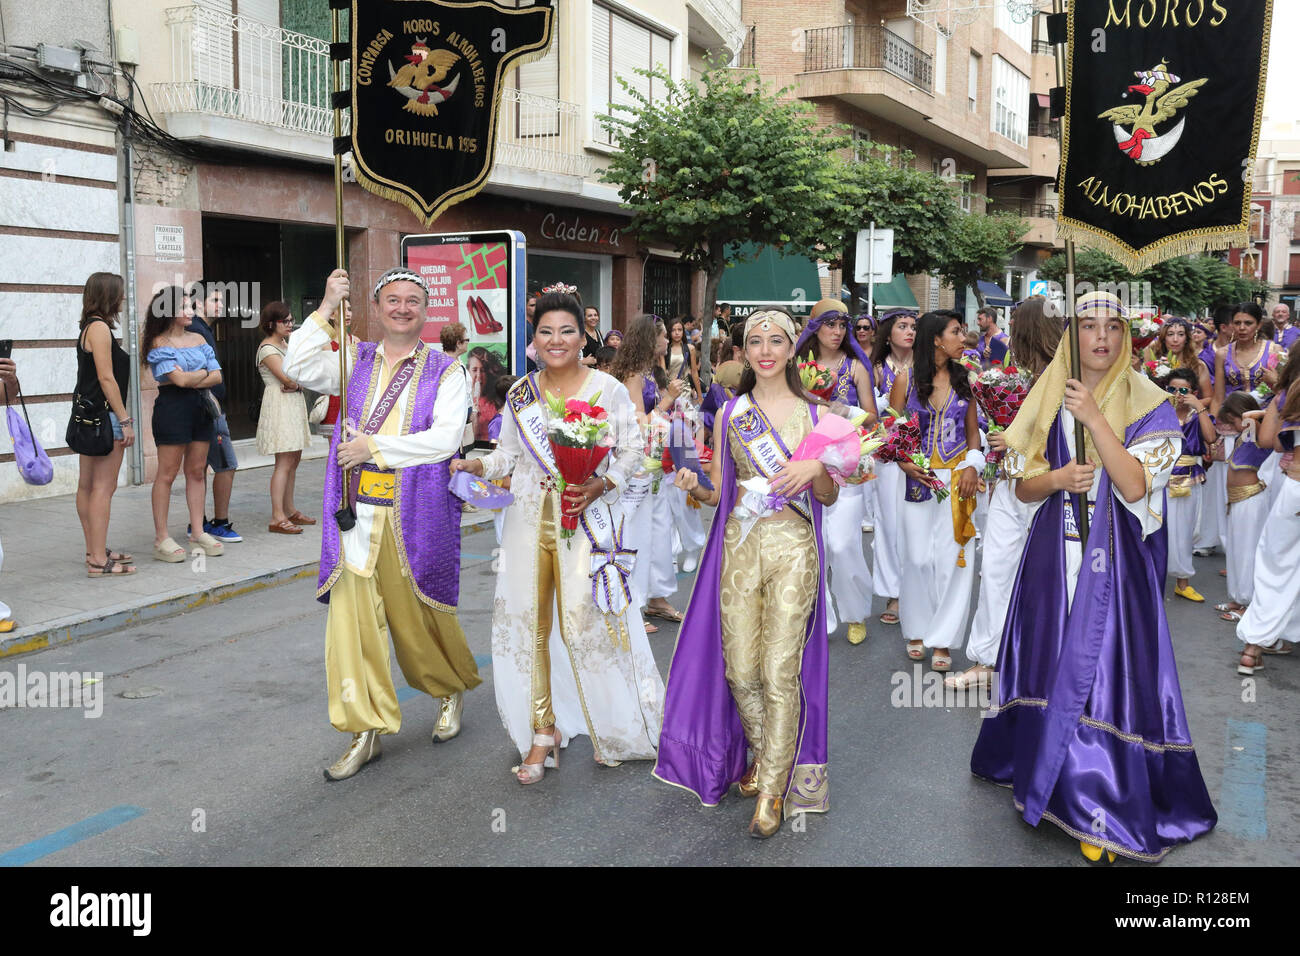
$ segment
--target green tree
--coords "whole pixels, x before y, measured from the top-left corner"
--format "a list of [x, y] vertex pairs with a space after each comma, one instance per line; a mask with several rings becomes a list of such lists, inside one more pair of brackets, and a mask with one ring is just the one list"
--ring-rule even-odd
[[[627, 230], [642, 241], [664, 242], [680, 254], [682, 261], [705, 272], [705, 303], [714, 303], [721, 275], [729, 262], [745, 260], [744, 243], [782, 247], [783, 252], [817, 257], [823, 244], [822, 222], [844, 219], [846, 195], [845, 159], [838, 154], [850, 144], [840, 131], [817, 128], [810, 104], [781, 98], [789, 89], [774, 92], [755, 74], [710, 67], [697, 82], [675, 82], [662, 70], [640, 71], [666, 92], [653, 102], [619, 78], [634, 104], [613, 106], [617, 114], [598, 116], [619, 145], [601, 179], [618, 187], [623, 207], [633, 214]], [[712, 321], [702, 321], [701, 370], [708, 372]]]
[[[1075, 283], [1087, 282], [1096, 285], [1134, 282], [1151, 284], [1152, 306], [1162, 312], [1194, 315], [1221, 304], [1248, 301], [1257, 296], [1268, 295], [1268, 287], [1242, 275], [1230, 264], [1212, 255], [1204, 254], [1173, 258], [1157, 264], [1139, 274], [1132, 274], [1110, 256], [1091, 248], [1079, 248], [1076, 253]], [[1039, 269], [1039, 277], [1058, 283], [1064, 288], [1066, 283], [1066, 257], [1061, 253], [1049, 258]]]
[[844, 219], [827, 221], [823, 227], [823, 258], [842, 267], [846, 282], [853, 285], [857, 233], [873, 220], [878, 228], [894, 230], [893, 272], [911, 274], [929, 274], [945, 260], [950, 233], [961, 213], [952, 183], [913, 165], [914, 154], [872, 143], [864, 156], [839, 168], [844, 178], [841, 209]]
[[1020, 240], [1029, 225], [1015, 213], [1000, 213], [983, 214], [959, 214], [953, 221], [946, 235], [943, 256], [934, 272], [955, 288], [972, 287], [981, 306], [984, 299], [978, 288], [978, 279], [995, 279], [1001, 275], [1008, 261], [1020, 249]]

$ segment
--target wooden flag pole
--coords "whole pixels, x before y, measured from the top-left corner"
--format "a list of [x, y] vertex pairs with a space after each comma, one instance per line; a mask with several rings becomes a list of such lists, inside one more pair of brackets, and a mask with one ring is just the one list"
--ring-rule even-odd
[[[348, 336], [346, 318], [348, 303], [346, 299], [340, 303], [336, 323], [339, 345], [339, 411], [334, 426], [340, 440], [345, 436], [338, 430], [343, 428], [347, 409], [348, 375], [347, 363], [348, 349]], [[342, 155], [335, 148], [333, 159], [335, 218], [336, 268], [346, 269], [346, 241], [344, 225], [342, 182]], [[345, 467], [341, 469], [341, 506], [334, 517], [342, 531], [350, 530], [355, 524], [355, 516], [350, 505], [350, 470]], [[331, 8], [331, 28], [332, 44], [337, 45], [341, 40], [339, 17], [347, 11]], [[341, 63], [337, 58], [331, 58], [332, 90], [337, 95], [341, 90]], [[342, 135], [342, 112], [335, 101], [333, 111], [333, 132], [335, 143]]]
[[[1066, 239], [1065, 246], [1067, 273], [1067, 287], [1064, 302], [1068, 324], [1068, 334], [1071, 377], [1082, 382], [1079, 326], [1073, 291], [1076, 259], [1074, 240]], [[1081, 548], [1086, 556], [1089, 527], [1089, 514], [1087, 508], [1087, 494], [1074, 496], [1074, 510]], [[1054, 48], [1057, 82], [1058, 86], [1063, 88], [1068, 85], [1066, 44], [1056, 44]], [[1086, 463], [1085, 427], [1076, 420], [1074, 426], [1075, 460], [1080, 463]], [[1054, 0], [1053, 12], [1058, 15], [1064, 14], [1064, 0]], [[1062, 117], [1060, 122], [1064, 123], [1067, 117]]]

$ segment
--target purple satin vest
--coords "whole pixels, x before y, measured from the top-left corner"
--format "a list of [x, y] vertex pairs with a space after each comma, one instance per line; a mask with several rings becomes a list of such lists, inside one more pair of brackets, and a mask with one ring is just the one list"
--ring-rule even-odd
[[1197, 457], [1197, 463], [1192, 466], [1174, 466], [1172, 476], [1190, 476], [1197, 482], [1205, 473], [1205, 469], [1200, 459], [1207, 451], [1200, 428], [1199, 416], [1192, 415], [1187, 422], [1182, 424], [1183, 442], [1182, 455]]
[[921, 428], [921, 453], [928, 461], [936, 450], [942, 460], [949, 461], [967, 449], [965, 423], [968, 402], [951, 389], [947, 403], [941, 413], [936, 413], [929, 404], [921, 402], [914, 381], [908, 388], [907, 410], [920, 416]]
[[[454, 610], [458, 602], [460, 558], [460, 502], [448, 490], [449, 464], [444, 462], [400, 468], [392, 518], [399, 554], [404, 554], [416, 595], [426, 604], [443, 610]], [[337, 446], [342, 429], [336, 427], [331, 441], [323, 497], [322, 545], [317, 596], [324, 604], [343, 564], [340, 532], [332, 516], [342, 506], [341, 475], [337, 460]], [[433, 425], [433, 412], [441, 377], [453, 360], [442, 352], [425, 347], [416, 361], [423, 363], [401, 399], [409, 410], [404, 434], [426, 431]], [[356, 362], [347, 386], [346, 414], [353, 422], [364, 422], [366, 399], [377, 374], [377, 343], [363, 342], [358, 345]]]
[[646, 372], [643, 378], [643, 401], [646, 414], [650, 414], [655, 408], [659, 399], [658, 387], [652, 373]]
[[1244, 371], [1240, 369], [1235, 360], [1236, 342], [1230, 344], [1225, 359], [1225, 395], [1240, 390], [1252, 390], [1263, 381], [1263, 373], [1269, 353], [1267, 342], [1257, 360], [1250, 368]]
[[836, 372], [836, 381], [833, 393], [835, 399], [849, 405], [858, 406], [858, 392], [852, 374], [853, 355], [851, 355], [845, 359]]
[[1251, 469], [1258, 469], [1271, 454], [1269, 449], [1262, 448], [1255, 443], [1239, 439], [1236, 443], [1228, 462], [1230, 469], [1236, 470]]

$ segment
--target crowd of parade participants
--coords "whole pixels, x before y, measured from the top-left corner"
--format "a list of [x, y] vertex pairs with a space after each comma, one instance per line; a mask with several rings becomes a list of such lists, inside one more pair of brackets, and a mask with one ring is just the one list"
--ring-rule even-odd
[[[996, 311], [982, 309], [973, 345], [961, 312], [892, 309], [873, 317], [826, 298], [801, 319], [773, 307], [734, 320], [716, 312], [710, 363], [702, 360], [696, 322], [642, 314], [601, 340], [598, 313], [561, 284], [528, 298], [528, 374], [484, 381], [420, 338], [428, 294], [418, 274], [395, 268], [364, 290], [336, 269], [317, 309], [289, 338], [281, 369], [289, 379], [326, 395], [339, 393], [338, 316], [345, 300], [369, 312], [372, 342], [349, 340], [348, 384], [328, 463], [318, 597], [329, 604], [325, 654], [331, 724], [353, 738], [326, 778], [346, 780], [373, 759], [402, 722], [387, 660], [390, 637], [406, 682], [439, 701], [436, 743], [460, 733], [465, 695], [481, 681], [457, 619], [460, 504], [467, 482], [511, 501], [496, 514], [501, 553], [492, 618], [492, 671], [497, 710], [520, 759], [510, 770], [519, 785], [539, 785], [576, 735], [589, 735], [597, 764], [649, 761], [654, 777], [714, 806], [730, 792], [755, 802], [749, 833], [769, 838], [794, 814], [828, 812], [828, 641], [899, 640], [899, 665], [941, 671], [947, 691], [989, 695], [969, 765], [976, 777], [1010, 788], [1014, 808], [1032, 825], [1046, 819], [1074, 837], [1088, 861], [1155, 860], [1216, 825], [1183, 707], [1164, 599], [1205, 602], [1194, 581], [1219, 563], [1196, 560], [1223, 551], [1228, 601], [1217, 606], [1215, 625], [1234, 629], [1239, 647], [1223, 663], [1251, 676], [1300, 639], [1300, 469], [1291, 456], [1300, 414], [1296, 331], [1283, 304], [1267, 319], [1253, 302], [1223, 307], [1210, 320], [1134, 315], [1104, 291], [1078, 299], [1079, 366], [1071, 367], [1066, 320], [1043, 296], [1017, 304], [1002, 331]], [[464, 448], [466, 412], [487, 397], [500, 412], [476, 452]], [[670, 667], [661, 678], [647, 634], [677, 631]], [[679, 596], [679, 571], [696, 573], [689, 595]], [[910, 429], [911, 454], [888, 455]]]

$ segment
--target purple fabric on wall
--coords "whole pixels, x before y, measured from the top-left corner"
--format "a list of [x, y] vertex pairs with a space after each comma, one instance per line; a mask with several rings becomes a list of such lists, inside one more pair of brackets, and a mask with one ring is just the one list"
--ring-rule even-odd
[[[725, 446], [716, 452], [724, 457], [719, 506], [709, 534], [670, 667], [655, 777], [693, 791], [705, 805], [715, 805], [746, 770], [746, 737], [726, 679], [722, 648], [719, 587], [722, 570], [726, 518], [734, 506], [737, 488], [735, 464]], [[825, 613], [825, 587], [819, 584], [814, 611], [809, 620], [801, 673], [803, 697], [800, 741], [795, 765], [826, 765], [827, 759], [828, 648]], [[821, 529], [822, 506], [810, 495], [820, 575], [824, 582], [825, 560]], [[722, 410], [724, 433], [735, 405], [734, 399]]]
[[[1063, 534], [1064, 493], [1055, 493], [1043, 503], [1034, 519], [1013, 592], [998, 660], [999, 710], [983, 721], [970, 763], [974, 774], [1010, 787], [1017, 807], [1032, 826], [1045, 817], [1076, 837], [1146, 860], [1160, 859], [1171, 847], [1206, 833], [1218, 822], [1192, 746], [1162, 596], [1167, 559], [1167, 534], [1163, 526], [1143, 540], [1137, 519], [1113, 498], [1109, 477], [1103, 472], [1073, 606], [1067, 611], [1066, 548], [1080, 546]], [[1165, 402], [1127, 430], [1126, 446], [1152, 433], [1180, 431], [1172, 407]], [[1048, 460], [1054, 469], [1069, 460], [1067, 437], [1058, 417], [1048, 437]]]

